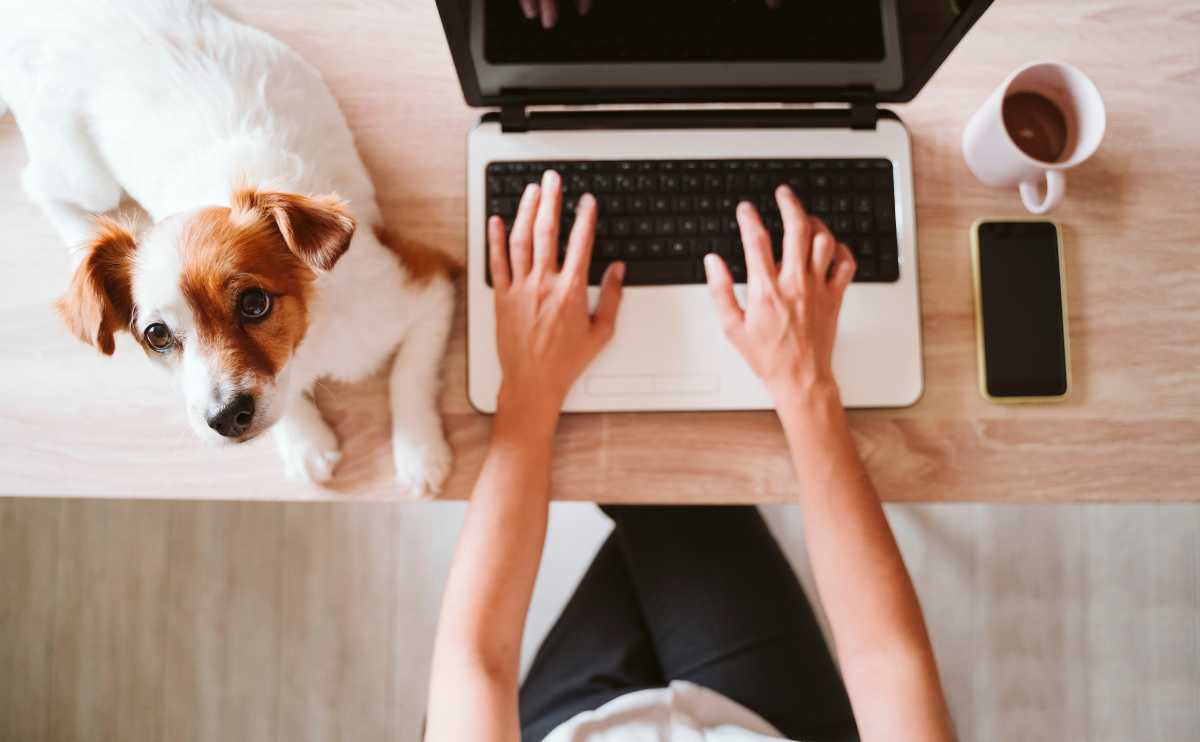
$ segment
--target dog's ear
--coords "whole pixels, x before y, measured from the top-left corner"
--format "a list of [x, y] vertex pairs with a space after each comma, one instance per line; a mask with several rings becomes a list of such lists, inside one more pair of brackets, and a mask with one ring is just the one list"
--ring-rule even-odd
[[280, 192], [240, 189], [233, 194], [232, 207], [236, 215], [263, 215], [273, 220], [289, 250], [313, 270], [320, 272], [330, 270], [348, 248], [356, 227], [355, 219], [346, 211], [345, 203], [335, 195], [312, 197]]
[[96, 347], [104, 354], [111, 355], [115, 350], [114, 332], [129, 328], [133, 313], [131, 275], [136, 245], [133, 235], [127, 228], [112, 220], [102, 218], [97, 221], [98, 233], [85, 249], [84, 257], [74, 273], [67, 294], [57, 302], [58, 310], [69, 328], [79, 339]]

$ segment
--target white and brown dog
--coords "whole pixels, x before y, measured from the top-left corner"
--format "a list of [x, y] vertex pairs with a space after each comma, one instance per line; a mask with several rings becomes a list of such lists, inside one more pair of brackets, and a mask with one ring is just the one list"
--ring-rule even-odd
[[[245, 442], [271, 427], [289, 477], [320, 482], [329, 479], [340, 457], [339, 443], [310, 396], [319, 377], [354, 381], [376, 372], [399, 349], [390, 372], [394, 459], [400, 483], [418, 495], [439, 489], [451, 461], [435, 402], [454, 298], [447, 263], [438, 253], [385, 246], [373, 187], [339, 107], [316, 71], [280, 41], [228, 18], [202, 0], [0, 0], [0, 98], [15, 114], [30, 156], [22, 184], [70, 246], [81, 246], [74, 276], [59, 307], [71, 331], [106, 354], [114, 352], [114, 332], [129, 330], [152, 360], [178, 375], [189, 419], [200, 438], [215, 443]], [[115, 209], [127, 195], [138, 202], [154, 223], [143, 231], [94, 216]]]

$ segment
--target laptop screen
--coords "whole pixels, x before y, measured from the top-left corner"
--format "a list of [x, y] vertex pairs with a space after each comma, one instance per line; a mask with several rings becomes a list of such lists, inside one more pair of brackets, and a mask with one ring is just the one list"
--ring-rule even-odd
[[438, 0], [468, 100], [475, 105], [508, 102], [671, 101], [784, 100], [807, 101], [868, 100], [905, 100], [912, 97], [991, 0], [543, 0]]

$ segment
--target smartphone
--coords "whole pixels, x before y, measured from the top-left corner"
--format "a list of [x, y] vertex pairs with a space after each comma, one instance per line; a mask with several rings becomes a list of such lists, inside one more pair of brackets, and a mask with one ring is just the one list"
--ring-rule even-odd
[[1061, 231], [1056, 223], [1045, 219], [1019, 219], [979, 220], [973, 225], [971, 246], [975, 297], [976, 333], [980, 391], [988, 401], [1002, 403], [1061, 401], [1070, 395], [1071, 379], [1064, 268]]

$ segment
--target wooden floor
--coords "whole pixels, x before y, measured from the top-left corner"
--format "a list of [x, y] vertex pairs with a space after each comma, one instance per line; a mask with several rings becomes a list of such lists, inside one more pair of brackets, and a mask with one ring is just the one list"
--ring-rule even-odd
[[[873, 477], [885, 499], [952, 501], [1190, 500], [1200, 498], [1200, 266], [1196, 259], [1200, 220], [1200, 179], [1194, 166], [1200, 117], [1200, 12], [1192, 2], [999, 0], [912, 104], [897, 107], [913, 139], [926, 387], [925, 397], [912, 409], [854, 411], [851, 423]], [[332, 489], [304, 488], [285, 482], [273, 448], [266, 440], [220, 451], [200, 447], [185, 423], [178, 389], [124, 338], [114, 358], [105, 358], [71, 338], [51, 308], [67, 284], [67, 253], [17, 185], [26, 156], [11, 116], [0, 120], [0, 421], [0, 492], [35, 496], [238, 498], [394, 498], [383, 383], [321, 389], [320, 399], [343, 439], [346, 455]], [[1022, 213], [1015, 190], [985, 189], [965, 170], [958, 143], [967, 118], [1014, 66], [1048, 55], [1074, 62], [1097, 80], [1109, 110], [1108, 134], [1096, 157], [1069, 174], [1067, 202], [1054, 216], [1064, 224], [1075, 394], [1068, 404], [1010, 408], [985, 403], [977, 393], [967, 227], [978, 217]], [[325, 2], [286, 0], [227, 1], [241, 18], [285, 40], [322, 72], [347, 115], [393, 232], [457, 255], [464, 254], [465, 136], [479, 114], [465, 107], [432, 0]], [[574, 415], [561, 428], [554, 475], [556, 497], [576, 500], [787, 501], [794, 483], [777, 423], [770, 413]], [[480, 465], [490, 423], [466, 404], [465, 346], [461, 311], [446, 362], [442, 406], [457, 462], [445, 496], [465, 497]], [[698, 464], [694, 450], [720, 451]]]
[[[424, 706], [430, 649], [440, 591], [464, 508], [457, 504], [203, 503], [0, 499], [0, 742], [271, 742], [416, 740]], [[924, 605], [962, 742], [1176, 742], [1195, 739], [1200, 726], [1200, 505], [1064, 506], [894, 505], [889, 513]], [[527, 633], [526, 660], [550, 624], [608, 527], [590, 505], [557, 505]], [[812, 594], [797, 510], [773, 506], [767, 516]]]

